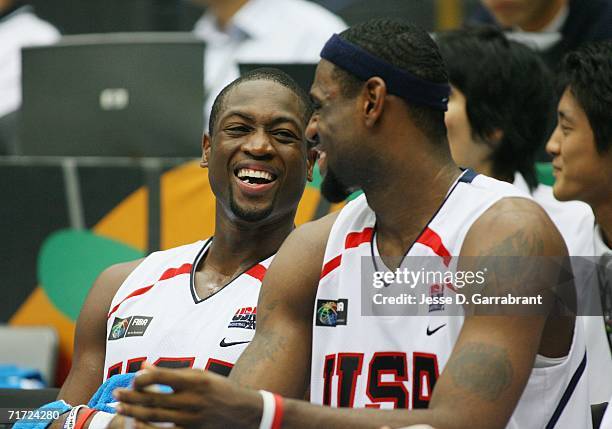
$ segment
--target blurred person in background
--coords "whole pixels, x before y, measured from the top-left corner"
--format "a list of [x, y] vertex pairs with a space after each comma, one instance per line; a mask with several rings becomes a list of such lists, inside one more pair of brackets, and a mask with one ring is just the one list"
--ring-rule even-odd
[[510, 31], [513, 37], [520, 41], [525, 41], [538, 48], [542, 53], [544, 58], [548, 65], [556, 69], [565, 53], [577, 48], [585, 42], [612, 39], [612, 0], [481, 0], [481, 4], [469, 19], [470, 23], [494, 23]]
[[[556, 179], [553, 189], [556, 198], [563, 201], [572, 200], [580, 200], [589, 204], [593, 210], [596, 221], [594, 237], [595, 256], [599, 258], [599, 284], [602, 297], [603, 310], [610, 338], [612, 339], [612, 288], [612, 40], [587, 45], [579, 50], [570, 54], [565, 58], [560, 79], [560, 86], [563, 92], [558, 108], [558, 124], [546, 148], [553, 157], [553, 173]], [[610, 384], [611, 376], [604, 379]]]
[[[537, 182], [534, 159], [537, 149], [545, 144], [549, 136], [549, 123], [554, 117], [555, 101], [554, 80], [543, 62], [536, 53], [525, 45], [507, 39], [502, 32], [491, 26], [446, 32], [439, 35], [438, 42], [449, 71], [451, 94], [445, 119], [452, 156], [459, 166], [471, 168], [480, 173], [511, 183], [534, 198], [547, 212], [563, 236], [570, 256], [593, 256], [593, 213], [587, 204], [576, 201], [561, 202], [554, 198], [552, 188]], [[591, 403], [606, 402], [612, 392], [612, 360], [601, 316], [582, 318], [587, 339], [590, 395]], [[589, 303], [600, 298], [595, 289], [586, 287], [586, 281], [581, 280], [577, 284], [583, 286], [581, 302]]]
[[343, 30], [347, 26], [341, 19], [321, 6], [306, 0], [190, 0], [195, 4], [206, 8], [206, 12], [196, 23], [193, 31], [196, 36], [206, 42], [205, 65], [204, 71], [206, 98], [205, 112], [209, 112], [213, 100], [223, 87], [239, 76], [238, 63], [317, 63], [322, 46], [332, 34]]
[[36, 16], [32, 7], [18, 0], [0, 0], [0, 156], [14, 151], [16, 124], [16, 112], [21, 106], [21, 49], [27, 46], [51, 44], [59, 39], [60, 34], [54, 26]]

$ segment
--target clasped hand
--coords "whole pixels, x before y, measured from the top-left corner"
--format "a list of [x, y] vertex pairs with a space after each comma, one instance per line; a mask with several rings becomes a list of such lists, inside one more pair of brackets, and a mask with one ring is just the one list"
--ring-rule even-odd
[[[160, 429], [151, 424], [161, 422], [170, 423], [180, 428], [190, 429], [239, 428], [257, 428], [262, 414], [263, 402], [258, 392], [238, 387], [226, 378], [208, 371], [192, 369], [170, 369], [147, 366], [136, 375], [132, 389], [115, 389], [114, 396], [119, 402], [116, 412], [125, 417], [132, 417], [136, 420], [134, 429]], [[160, 393], [153, 387], [156, 385], [166, 385], [173, 389], [173, 393]]]

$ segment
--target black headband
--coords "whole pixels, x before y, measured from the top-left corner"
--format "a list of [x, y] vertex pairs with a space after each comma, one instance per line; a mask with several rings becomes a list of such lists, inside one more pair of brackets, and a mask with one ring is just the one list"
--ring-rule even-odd
[[436, 83], [424, 80], [375, 56], [358, 46], [343, 39], [335, 33], [325, 45], [320, 55], [323, 59], [327, 60], [361, 80], [365, 81], [372, 77], [377, 76], [385, 81], [389, 93], [400, 97], [411, 103], [430, 107], [439, 110], [446, 111], [451, 87], [446, 83]]

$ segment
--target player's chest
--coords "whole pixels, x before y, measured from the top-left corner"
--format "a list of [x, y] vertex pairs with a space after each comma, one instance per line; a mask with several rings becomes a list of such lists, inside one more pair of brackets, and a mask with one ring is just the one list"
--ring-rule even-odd
[[222, 338], [229, 336], [242, 338], [244, 332], [248, 337], [256, 328], [256, 309], [260, 286], [251, 281], [238, 282], [230, 285], [203, 300], [199, 300], [190, 287], [189, 281], [187, 277], [182, 282], [178, 281], [170, 284], [155, 284], [153, 288], [142, 295], [126, 300], [107, 322], [107, 349], [135, 350], [142, 349], [153, 351], [157, 348], [176, 350], [183, 350], [191, 348], [209, 348], [219, 343]]

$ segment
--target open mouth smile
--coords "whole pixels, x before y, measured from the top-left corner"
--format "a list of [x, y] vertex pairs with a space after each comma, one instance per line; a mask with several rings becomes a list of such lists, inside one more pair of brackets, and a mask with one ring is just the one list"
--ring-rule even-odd
[[248, 169], [250, 168], [240, 168], [235, 171], [235, 174], [238, 179], [247, 184], [269, 184], [275, 181], [277, 176], [267, 171]]
[[239, 167], [233, 171], [240, 189], [245, 193], [251, 195], [257, 195], [265, 192], [274, 187], [277, 180], [277, 175], [270, 171], [253, 167]]

